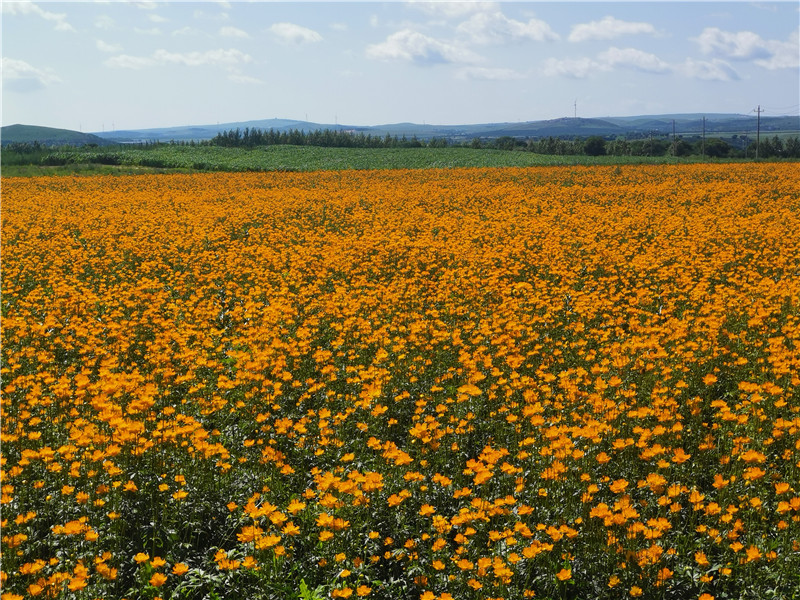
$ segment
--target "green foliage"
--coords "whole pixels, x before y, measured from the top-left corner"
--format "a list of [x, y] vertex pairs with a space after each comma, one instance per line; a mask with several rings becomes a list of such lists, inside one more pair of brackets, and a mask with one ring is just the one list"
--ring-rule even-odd
[[653, 158], [635, 156], [613, 157], [590, 157], [566, 154], [560, 155], [547, 155], [530, 152], [454, 147], [339, 148], [325, 148], [309, 146], [271, 146], [252, 149], [197, 145], [156, 145], [148, 148], [138, 147], [107, 150], [73, 148], [44, 154], [37, 164], [28, 167], [10, 165], [3, 170], [3, 176], [41, 175], [53, 172], [58, 174], [79, 173], [107, 173], [156, 172], [160, 170], [207, 171], [298, 171], [364, 169], [400, 169], [558, 165], [662, 162], [670, 162], [672, 158], [664, 157]]
[[584, 144], [584, 152], [589, 156], [601, 156], [606, 154], [606, 140], [599, 136], [590, 136]]

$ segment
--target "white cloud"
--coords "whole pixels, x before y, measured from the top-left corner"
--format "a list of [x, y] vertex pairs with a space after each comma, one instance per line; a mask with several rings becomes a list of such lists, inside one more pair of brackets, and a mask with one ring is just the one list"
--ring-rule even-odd
[[98, 39], [96, 41], [96, 45], [97, 49], [103, 52], [113, 53], [122, 51], [122, 46], [118, 44], [110, 44]]
[[260, 85], [265, 83], [264, 81], [257, 78], [237, 73], [231, 73], [228, 77], [230, 80], [236, 83], [247, 84], [251, 84]]
[[597, 55], [595, 59], [585, 57], [574, 59], [562, 59], [550, 58], [545, 61], [543, 67], [543, 74], [550, 76], [565, 76], [575, 78], [584, 78], [598, 72], [608, 72], [620, 67], [651, 73], [660, 74], [669, 72], [673, 70], [672, 66], [655, 55], [632, 48], [621, 48], [612, 47]]
[[195, 28], [189, 26], [185, 26], [181, 28], [173, 31], [172, 30], [171, 36], [189, 35], [196, 35], [202, 33], [201, 31]]
[[723, 31], [715, 27], [704, 28], [702, 33], [692, 41], [697, 42], [703, 54], [711, 54], [734, 60], [749, 60], [770, 58], [771, 54], [767, 48], [765, 42], [758, 34], [749, 31], [731, 32]]
[[562, 59], [550, 58], [545, 60], [542, 71], [544, 75], [551, 76], [565, 76], [573, 78], [585, 78], [603, 67], [598, 62], [585, 57], [574, 59]]
[[148, 67], [172, 65], [180, 65], [192, 67], [209, 65], [214, 66], [229, 66], [252, 61], [252, 57], [236, 49], [220, 49], [201, 52], [173, 53], [159, 48], [151, 56], [138, 56], [122, 55], [111, 57], [104, 62], [105, 66], [121, 68], [140, 69]]
[[409, 0], [408, 5], [421, 10], [429, 14], [446, 18], [463, 18], [468, 15], [478, 12], [493, 11], [497, 11], [497, 4], [493, 2], [465, 1], [439, 0]]
[[794, 31], [787, 41], [773, 40], [765, 40], [759, 35], [751, 31], [727, 32], [714, 27], [704, 29], [700, 36], [692, 39], [697, 43], [704, 54], [730, 60], [745, 61], [752, 61], [757, 65], [770, 70], [786, 68], [798, 68], [800, 64], [800, 47], [798, 30]]
[[652, 24], [644, 22], [633, 22], [620, 20], [610, 16], [607, 16], [598, 21], [574, 25], [568, 38], [570, 42], [580, 42], [590, 40], [607, 40], [616, 38], [624, 35], [641, 34], [656, 34], [656, 29]]
[[112, 17], [106, 15], [102, 15], [94, 18], [94, 24], [96, 28], [103, 29], [110, 29], [114, 27], [116, 23]]
[[557, 40], [559, 36], [543, 21], [536, 19], [530, 19], [527, 23], [508, 18], [498, 10], [490, 12], [480, 12], [475, 14], [466, 21], [462, 22], [457, 28], [458, 32], [466, 36], [472, 41], [479, 44], [502, 43], [508, 41], [528, 40], [541, 41]]
[[459, 70], [456, 75], [457, 79], [472, 80], [503, 81], [524, 79], [525, 75], [512, 69], [502, 68], [474, 67], [466, 67]]
[[148, 19], [152, 22], [157, 23], [161, 23], [166, 22], [169, 20], [164, 17], [160, 15], [156, 14], [150, 14], [149, 16], [148, 14]]
[[[229, 20], [229, 15], [227, 12], [213, 13], [208, 13], [200, 9], [198, 9], [193, 12], [193, 18], [196, 19], [208, 20], [225, 21]], [[224, 8], [226, 6], [221, 6]]]
[[153, 54], [153, 58], [159, 63], [164, 64], [181, 64], [187, 66], [220, 65], [231, 65], [250, 62], [252, 61], [252, 57], [236, 49], [219, 49], [202, 52], [174, 53], [163, 50], [158, 50]]
[[20, 2], [2, 2], [2, 10], [3, 14], [15, 16], [20, 16], [35, 15], [41, 18], [55, 23], [54, 29], [58, 31], [70, 31], [74, 32], [75, 30], [66, 20], [66, 14], [60, 13], [54, 13], [43, 9], [39, 6], [29, 1], [22, 1]]
[[654, 54], [648, 53], [632, 48], [628, 48], [622, 49], [613, 47], [598, 55], [600, 62], [610, 68], [620, 66], [651, 73], [664, 73], [671, 70], [669, 64], [660, 59]]
[[219, 35], [227, 37], [244, 38], [248, 38], [250, 37], [248, 33], [242, 30], [232, 26], [223, 26], [219, 31]]
[[110, 58], [103, 62], [105, 65], [113, 68], [140, 69], [153, 66], [157, 64], [151, 57], [145, 57], [126, 55], [119, 55]]
[[148, 29], [143, 29], [138, 27], [134, 29], [135, 33], [142, 35], [159, 35], [163, 32], [158, 28], [156, 27]]
[[800, 29], [791, 34], [788, 42], [772, 41], [767, 41], [767, 47], [772, 53], [771, 58], [760, 60], [755, 60], [756, 64], [770, 70], [786, 68], [792, 68], [796, 69], [800, 67]]
[[60, 78], [51, 72], [39, 69], [31, 65], [25, 61], [3, 57], [2, 60], [2, 71], [3, 87], [11, 91], [24, 92], [34, 91], [45, 87], [51, 84], [61, 82]]
[[719, 59], [714, 59], [710, 61], [697, 61], [690, 58], [685, 61], [685, 63], [678, 68], [683, 74], [691, 78], [714, 81], [729, 81], [741, 79], [738, 74], [729, 63]]
[[269, 30], [277, 39], [283, 43], [288, 43], [299, 44], [320, 42], [323, 38], [320, 34], [313, 30], [291, 23], [282, 22], [273, 24]]
[[456, 63], [475, 63], [481, 61], [480, 57], [466, 48], [437, 40], [418, 32], [409, 29], [405, 29], [392, 34], [382, 43], [369, 45], [366, 50], [367, 58], [382, 60], [402, 60], [419, 64]]

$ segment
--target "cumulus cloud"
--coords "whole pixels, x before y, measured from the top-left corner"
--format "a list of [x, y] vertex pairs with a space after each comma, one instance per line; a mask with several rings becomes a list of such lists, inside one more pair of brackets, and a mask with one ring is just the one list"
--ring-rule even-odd
[[610, 68], [618, 66], [626, 67], [645, 72], [656, 73], [664, 73], [671, 70], [670, 65], [653, 54], [648, 53], [632, 48], [628, 48], [622, 49], [613, 47], [599, 54], [598, 58], [601, 64]]
[[96, 42], [96, 46], [99, 51], [110, 53], [121, 52], [122, 46], [118, 44], [110, 44], [98, 39]]
[[791, 68], [797, 69], [800, 65], [800, 28], [790, 35], [789, 41], [785, 42], [776, 41], [769, 44], [774, 54], [769, 59], [756, 61], [756, 63], [768, 69]]
[[193, 35], [198, 35], [202, 33], [199, 29], [194, 28], [190, 26], [184, 26], [184, 27], [172, 31], [171, 34], [172, 36]]
[[141, 35], [159, 35], [163, 32], [159, 28], [155, 27], [148, 29], [144, 29], [136, 27], [134, 28], [134, 32]]
[[459, 70], [456, 75], [457, 79], [472, 80], [503, 81], [524, 79], [525, 75], [512, 69], [504, 68], [474, 67], [465, 67]]
[[543, 21], [536, 19], [531, 19], [527, 22], [510, 19], [498, 10], [488, 12], [478, 12], [459, 25], [457, 29], [459, 33], [468, 37], [471, 41], [481, 44], [501, 43], [509, 41], [529, 40], [538, 41], [545, 41], [556, 40], [560, 37]]
[[408, 5], [421, 10], [428, 14], [440, 17], [454, 19], [462, 18], [473, 13], [498, 10], [496, 2], [485, 2], [475, 1], [461, 2], [449, 0], [409, 0]]
[[691, 78], [713, 81], [729, 81], [741, 79], [738, 74], [728, 62], [718, 59], [714, 59], [710, 61], [699, 61], [689, 58], [685, 62], [679, 69], [683, 74]]
[[29, 92], [41, 89], [51, 84], [60, 82], [62, 80], [50, 71], [37, 68], [24, 61], [6, 57], [2, 57], [2, 76], [4, 88], [11, 91], [22, 92]]
[[652, 24], [644, 22], [633, 22], [620, 20], [611, 16], [607, 16], [599, 21], [594, 21], [573, 26], [570, 34], [568, 38], [569, 42], [579, 42], [591, 40], [608, 40], [626, 35], [639, 34], [656, 34], [656, 29]]
[[242, 74], [238, 73], [232, 73], [228, 75], [228, 79], [236, 83], [244, 84], [259, 85], [263, 84], [266, 82], [257, 78]]
[[116, 23], [112, 17], [106, 15], [102, 15], [94, 18], [94, 24], [96, 28], [103, 29], [110, 29], [114, 27]]
[[597, 71], [601, 66], [598, 62], [586, 57], [574, 59], [562, 59], [550, 58], [545, 60], [542, 71], [544, 75], [551, 76], [564, 76], [572, 78], [584, 78]]
[[770, 57], [771, 53], [767, 50], [765, 42], [758, 34], [749, 31], [727, 32], [715, 27], [704, 28], [700, 36], [694, 39], [704, 54], [718, 55], [731, 60], [744, 60], [765, 59]]
[[252, 61], [252, 57], [236, 49], [219, 49], [200, 52], [175, 53], [160, 49], [149, 56], [140, 56], [120, 55], [109, 58], [104, 62], [105, 66], [120, 68], [139, 69], [158, 66], [179, 65], [192, 67], [203, 66], [229, 66]]
[[586, 57], [574, 59], [561, 59], [551, 58], [545, 61], [543, 67], [543, 74], [550, 76], [565, 76], [575, 78], [584, 78], [601, 71], [607, 72], [619, 67], [626, 68], [648, 73], [661, 74], [672, 71], [673, 67], [653, 54], [632, 48], [620, 48], [612, 47], [599, 54], [594, 59]]
[[244, 38], [248, 38], [250, 37], [248, 33], [242, 30], [232, 26], [223, 26], [219, 31], [219, 35], [227, 37]]
[[24, 16], [33, 15], [55, 23], [54, 29], [58, 31], [70, 31], [74, 32], [75, 30], [66, 20], [66, 14], [62, 13], [54, 13], [43, 9], [38, 5], [28, 1], [20, 2], [2, 2], [2, 9], [3, 14], [15, 16]]
[[441, 41], [410, 29], [404, 29], [390, 35], [384, 42], [367, 46], [366, 54], [368, 58], [383, 60], [401, 60], [419, 64], [466, 63], [480, 62], [480, 57], [466, 48], [446, 42]]
[[319, 33], [311, 29], [287, 22], [273, 24], [269, 30], [280, 42], [291, 44], [302, 44], [320, 42], [323, 38]]
[[800, 30], [796, 30], [792, 33], [787, 41], [764, 39], [759, 35], [751, 31], [728, 32], [715, 27], [704, 28], [699, 37], [693, 39], [699, 46], [702, 53], [723, 59], [739, 61], [751, 61], [761, 67], [771, 70], [790, 68], [797, 69], [800, 65]]

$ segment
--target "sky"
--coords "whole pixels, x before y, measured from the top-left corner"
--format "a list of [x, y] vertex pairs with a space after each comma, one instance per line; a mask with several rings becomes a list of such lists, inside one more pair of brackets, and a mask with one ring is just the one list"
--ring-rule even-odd
[[337, 2], [21, 2], [2, 0], [2, 125], [20, 123], [92, 132], [221, 123], [273, 118], [306, 120], [324, 124], [371, 125], [405, 122], [440, 124], [514, 122], [571, 117], [593, 117], [696, 112], [751, 114], [760, 105], [763, 117], [800, 113], [799, 2], [457, 2], [449, 1]]

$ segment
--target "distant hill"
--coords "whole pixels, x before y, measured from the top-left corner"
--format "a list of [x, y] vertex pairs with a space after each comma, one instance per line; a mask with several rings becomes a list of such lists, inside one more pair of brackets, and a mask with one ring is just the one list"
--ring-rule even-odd
[[[687, 137], [700, 136], [705, 126], [706, 135], [755, 135], [757, 119], [755, 115], [684, 113], [674, 114], [592, 118], [566, 118], [521, 122], [445, 125], [399, 123], [370, 126], [331, 124], [277, 118], [215, 124], [98, 132], [90, 134], [67, 130], [23, 125], [2, 127], [2, 143], [38, 141], [46, 145], [72, 144], [83, 145], [90, 143], [102, 144], [209, 140], [222, 131], [251, 128], [281, 132], [295, 130], [306, 132], [328, 129], [382, 137], [387, 135], [428, 140], [432, 138], [446, 138], [455, 142], [469, 141], [474, 138], [491, 139], [508, 136], [520, 139], [533, 139], [551, 137], [569, 138], [594, 136], [621, 137], [670, 136], [673, 131], [673, 121], [676, 134]], [[800, 134], [800, 116], [761, 117], [761, 134], [789, 133]]]
[[[94, 132], [97, 136], [117, 142], [130, 143], [149, 141], [182, 141], [210, 139], [222, 131], [250, 128], [280, 131], [299, 130], [305, 132], [328, 129], [380, 136], [416, 137], [423, 140], [442, 137], [455, 141], [466, 141], [476, 137], [486, 139], [508, 136], [519, 138], [561, 137], [570, 138], [596, 135], [609, 137], [618, 136], [672, 135], [674, 119], [676, 134], [685, 136], [700, 135], [703, 130], [703, 116], [707, 136], [717, 133], [736, 134], [754, 134], [756, 130], [756, 115], [718, 114], [706, 114], [696, 113], [593, 118], [566, 118], [525, 122], [452, 125], [440, 125], [401, 123], [367, 126], [319, 123], [286, 119], [267, 119], [217, 124], [104, 132]], [[800, 116], [761, 117], [761, 133], [800, 132]]]
[[81, 145], [92, 144], [105, 145], [112, 143], [92, 134], [69, 130], [28, 125], [16, 124], [0, 128], [0, 142], [4, 145], [15, 143], [30, 143], [37, 142], [45, 146], [66, 145]]

